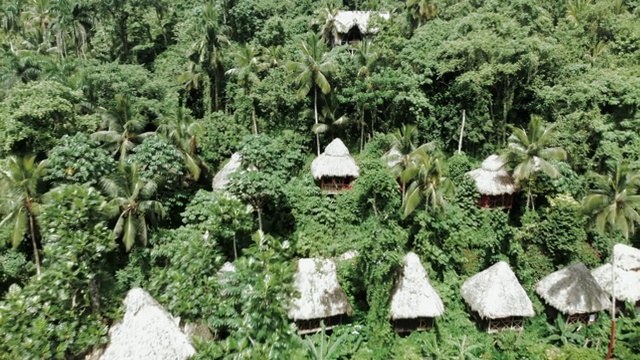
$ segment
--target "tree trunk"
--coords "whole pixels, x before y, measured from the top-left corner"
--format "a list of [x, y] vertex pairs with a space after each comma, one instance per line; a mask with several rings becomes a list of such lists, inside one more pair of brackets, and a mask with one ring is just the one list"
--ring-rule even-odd
[[236, 236], [234, 232], [233, 241], [234, 258], [234, 260], [237, 260], [237, 249]]
[[261, 209], [259, 208], [257, 208], [258, 218], [259, 229], [262, 234], [263, 231], [263, 227], [261, 213]]
[[[315, 84], [314, 85], [314, 109], [315, 123], [317, 126], [318, 122], [318, 118], [317, 101], [317, 88]], [[319, 135], [320, 134], [316, 133], [317, 153], [318, 156], [320, 156], [320, 146]]]
[[256, 112], [252, 102], [252, 118], [254, 131], [254, 135], [258, 135], [258, 129], [257, 127]]
[[606, 360], [608, 360], [611, 358], [615, 342], [616, 320], [616, 308], [615, 285], [615, 273], [616, 261], [615, 257], [612, 252], [612, 259], [611, 266], [612, 264], [611, 281], [611, 326], [611, 330], [610, 339], [607, 356], [606, 355]]
[[364, 142], [364, 129], [365, 111], [365, 107], [363, 104], [362, 109], [360, 125], [361, 134], [360, 135], [360, 152], [364, 151], [363, 150]]
[[39, 280], [41, 273], [40, 262], [35, 235], [35, 221], [32, 213], [29, 209], [28, 211], [29, 215], [30, 229], [30, 233], [34, 256], [36, 267], [37, 277]]

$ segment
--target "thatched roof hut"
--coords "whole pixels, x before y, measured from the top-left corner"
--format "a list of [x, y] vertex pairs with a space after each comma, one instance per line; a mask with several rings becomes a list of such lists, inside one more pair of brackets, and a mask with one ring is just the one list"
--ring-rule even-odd
[[546, 276], [536, 284], [535, 290], [539, 296], [545, 300], [545, 302], [566, 315], [595, 313], [603, 310], [609, 308], [611, 304], [609, 299], [604, 291], [583, 263], [576, 263]]
[[419, 258], [415, 253], [411, 252], [405, 256], [403, 272], [400, 280], [397, 284], [392, 296], [390, 312], [392, 320], [427, 318], [432, 318], [440, 316], [444, 313], [444, 305], [441, 299], [429, 281], [428, 275]]
[[195, 354], [195, 350], [186, 335], [180, 331], [176, 320], [158, 303], [145, 291], [139, 288], [133, 288], [127, 295], [124, 301], [125, 309], [124, 320], [119, 324], [110, 330], [110, 342], [100, 360], [180, 360], [189, 358]]
[[[640, 301], [640, 272], [628, 271], [620, 268], [616, 266], [614, 272], [615, 296], [618, 299], [634, 303]], [[611, 296], [612, 286], [612, 264], [605, 264], [592, 270], [591, 273], [603, 290]]]
[[345, 11], [339, 10], [334, 19], [337, 32], [343, 34], [348, 33], [353, 27], [357, 27], [362, 35], [369, 34], [376, 34], [380, 29], [369, 26], [372, 16], [377, 16], [385, 20], [390, 19], [390, 12], [358, 11]]
[[[331, 328], [334, 323], [332, 319], [344, 315], [350, 316], [353, 310], [345, 293], [339, 285], [335, 263], [331, 259], [313, 258], [305, 258], [298, 261], [296, 273], [294, 279], [294, 287], [300, 293], [300, 297], [294, 300], [291, 308], [288, 313], [289, 318], [297, 322], [301, 333], [317, 331], [320, 320], [325, 320], [327, 328]], [[306, 320], [309, 323], [303, 324]]]
[[530, 317], [535, 315], [532, 303], [525, 291], [519, 282], [515, 274], [506, 262], [500, 261], [466, 280], [461, 287], [461, 292], [462, 296], [469, 306], [480, 315], [483, 319], [497, 319], [513, 317]]
[[325, 149], [325, 152], [312, 161], [311, 168], [311, 173], [316, 180], [319, 180], [324, 177], [327, 178], [345, 178], [349, 177], [354, 178], [359, 176], [359, 168], [354, 159], [350, 156], [349, 151], [342, 141], [336, 137]]
[[514, 180], [505, 168], [505, 163], [503, 159], [497, 155], [494, 154], [485, 159], [482, 163], [481, 168], [467, 172], [467, 175], [474, 179], [478, 192], [482, 195], [487, 195], [494, 196], [508, 194], [512, 194], [518, 190]]
[[635, 248], [627, 245], [621, 244], [616, 244], [613, 249], [613, 256], [616, 261], [616, 266], [626, 270], [636, 271], [640, 271], [640, 249]]
[[231, 174], [241, 167], [242, 158], [240, 154], [237, 152], [231, 155], [231, 157], [229, 161], [223, 167], [214, 177], [212, 183], [212, 188], [215, 190], [225, 190], [229, 183]]

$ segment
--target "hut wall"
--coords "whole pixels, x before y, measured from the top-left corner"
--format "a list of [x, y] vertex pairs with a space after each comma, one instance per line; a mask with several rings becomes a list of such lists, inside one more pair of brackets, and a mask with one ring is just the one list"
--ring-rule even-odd
[[566, 317], [566, 324], [569, 325], [577, 323], [580, 323], [586, 325], [590, 325], [596, 322], [598, 318], [598, 314], [596, 313], [585, 313], [581, 314], [572, 314]]
[[488, 195], [482, 195], [478, 200], [478, 206], [483, 208], [492, 209], [511, 208], [513, 199], [512, 195], [508, 194], [504, 194], [502, 195], [494, 195], [496, 196]]
[[508, 318], [492, 319], [488, 319], [487, 333], [497, 333], [505, 330], [509, 330], [522, 331], [524, 327], [524, 318], [520, 317], [506, 317]]
[[320, 186], [322, 190], [331, 193], [335, 193], [346, 190], [352, 190], [353, 182], [354, 179], [351, 177], [322, 177], [320, 180]]
[[322, 328], [321, 322], [324, 322], [325, 329], [329, 330], [343, 323], [343, 315], [338, 315], [330, 317], [306, 320], [300, 320], [294, 321], [298, 329], [298, 334], [302, 335], [320, 332]]
[[398, 333], [406, 333], [416, 331], [424, 331], [428, 330], [432, 328], [434, 323], [434, 318], [421, 317], [420, 318], [410, 319], [401, 319], [393, 320], [393, 324], [394, 330]]

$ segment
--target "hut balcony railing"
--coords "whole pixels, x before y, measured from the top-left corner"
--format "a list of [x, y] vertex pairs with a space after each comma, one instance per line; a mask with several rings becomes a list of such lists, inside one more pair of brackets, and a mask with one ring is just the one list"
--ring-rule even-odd
[[493, 319], [489, 319], [487, 330], [488, 333], [497, 333], [505, 330], [509, 330], [522, 331], [524, 327], [524, 319], [521, 317], [506, 317], [508, 318]]

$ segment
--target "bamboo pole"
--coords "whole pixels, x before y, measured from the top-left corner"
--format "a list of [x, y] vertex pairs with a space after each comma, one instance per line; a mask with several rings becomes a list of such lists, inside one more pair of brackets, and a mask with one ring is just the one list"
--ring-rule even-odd
[[462, 144], [464, 132], [464, 129], [466, 121], [466, 112], [467, 111], [463, 110], [462, 117], [462, 124], [461, 128], [460, 133], [458, 148], [458, 154], [461, 154]]

